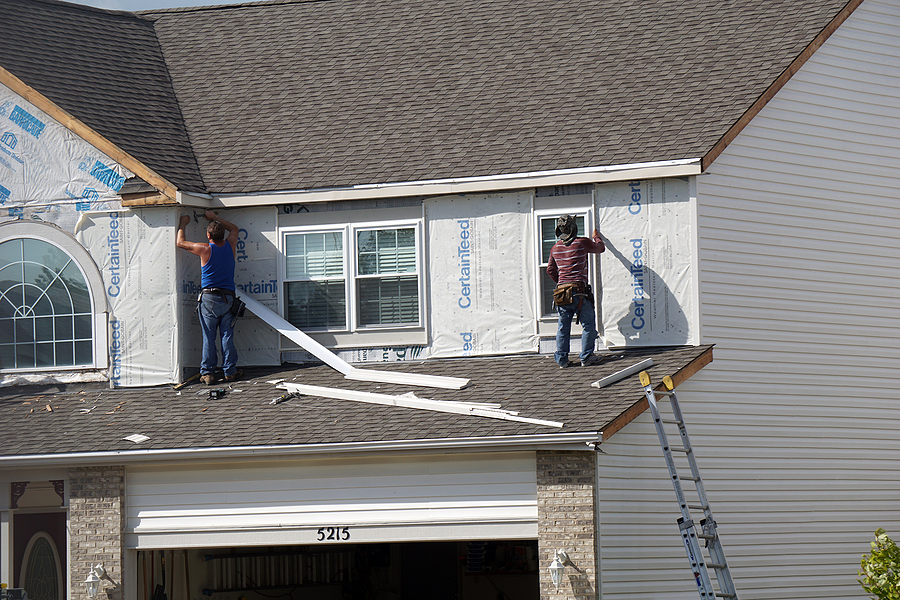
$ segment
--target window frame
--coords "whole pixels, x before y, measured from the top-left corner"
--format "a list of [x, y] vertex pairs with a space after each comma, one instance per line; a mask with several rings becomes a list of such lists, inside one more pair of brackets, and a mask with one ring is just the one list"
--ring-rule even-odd
[[[338, 333], [371, 332], [420, 329], [424, 327], [424, 311], [425, 293], [424, 270], [423, 223], [422, 218], [383, 221], [368, 221], [356, 223], [289, 226], [279, 228], [279, 309], [282, 316], [287, 320], [287, 298], [284, 292], [284, 284], [290, 281], [304, 281], [300, 279], [287, 279], [287, 261], [286, 248], [288, 235], [297, 234], [340, 232], [342, 239], [343, 262], [342, 270], [345, 287], [345, 324], [344, 328], [328, 327], [320, 327], [303, 330], [313, 333]], [[416, 279], [418, 317], [416, 323], [361, 325], [360, 320], [358, 282], [363, 279], [377, 279], [385, 275], [360, 275], [359, 267], [358, 233], [365, 231], [377, 231], [387, 229], [412, 229], [414, 234], [415, 254], [415, 271], [411, 273], [399, 273], [400, 277], [414, 275]]]
[[[555, 311], [544, 313], [542, 282], [546, 276], [546, 269], [549, 262], [544, 260], [543, 251], [543, 244], [541, 224], [542, 220], [549, 218], [555, 219], [564, 214], [568, 214], [584, 218], [585, 229], [583, 233], [587, 238], [594, 227], [590, 226], [593, 222], [593, 207], [583, 205], [581, 206], [571, 206], [563, 208], [543, 209], [537, 209], [533, 211], [535, 236], [535, 256], [537, 260], [537, 275], [533, 292], [537, 309], [538, 321], [545, 322], [556, 321], [558, 317]], [[595, 255], [589, 254], [589, 282], [595, 287]]]
[[348, 225], [335, 225], [331, 226], [302, 226], [281, 228], [279, 232], [279, 263], [278, 268], [279, 286], [278, 293], [280, 314], [288, 323], [287, 302], [287, 296], [285, 292], [285, 284], [294, 281], [319, 281], [314, 279], [287, 279], [287, 237], [296, 234], [325, 233], [340, 233], [342, 242], [342, 277], [344, 282], [345, 296], [344, 327], [339, 328], [324, 326], [326, 327], [309, 328], [308, 331], [323, 332], [341, 332], [349, 330], [350, 306], [347, 294], [348, 266], [346, 261]]
[[77, 240], [68, 233], [54, 226], [39, 222], [17, 220], [0, 224], [0, 243], [17, 240], [35, 240], [51, 245], [67, 256], [77, 268], [85, 283], [88, 295], [91, 314], [91, 334], [92, 362], [87, 364], [22, 367], [0, 369], [0, 374], [23, 373], [79, 371], [87, 369], [105, 369], [109, 367], [109, 349], [108, 314], [105, 286], [102, 277], [92, 256]]

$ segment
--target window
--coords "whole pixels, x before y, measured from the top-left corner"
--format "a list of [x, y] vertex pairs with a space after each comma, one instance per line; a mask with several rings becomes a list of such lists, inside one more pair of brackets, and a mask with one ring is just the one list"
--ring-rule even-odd
[[539, 267], [538, 280], [540, 284], [540, 302], [542, 317], [556, 317], [556, 312], [553, 305], [552, 294], [556, 285], [546, 272], [552, 247], [557, 240], [555, 232], [558, 217], [563, 214], [575, 214], [578, 231], [577, 236], [585, 236], [585, 214], [577, 214], [573, 211], [568, 213], [562, 212], [557, 212], [552, 215], [538, 216], [541, 246], [540, 251], [541, 261]]
[[44, 530], [35, 534], [28, 544], [24, 557], [19, 580], [20, 585], [26, 590], [27, 595], [30, 600], [61, 600], [64, 596], [64, 584], [60, 559], [53, 539]]
[[37, 368], [86, 366], [94, 364], [93, 337], [93, 307], [87, 282], [77, 263], [65, 252], [56, 246], [40, 239], [19, 238], [0, 242], [0, 369], [33, 369]]
[[343, 233], [338, 231], [290, 234], [285, 236], [285, 279], [286, 319], [299, 329], [323, 328], [342, 329], [346, 327], [346, 276], [344, 268]]
[[353, 330], [365, 328], [421, 326], [421, 290], [418, 223], [373, 226], [355, 226], [332, 230], [291, 230], [283, 232], [285, 319], [300, 329], [325, 330]]
[[415, 228], [404, 228], [363, 230], [357, 232], [357, 278], [359, 306], [359, 322], [360, 326], [406, 324], [419, 324], [419, 302]]

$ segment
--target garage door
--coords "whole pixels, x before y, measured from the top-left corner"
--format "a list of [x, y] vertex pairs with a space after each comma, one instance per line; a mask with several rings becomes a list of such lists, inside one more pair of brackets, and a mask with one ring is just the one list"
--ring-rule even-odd
[[466, 455], [405, 456], [358, 459], [277, 460], [253, 462], [192, 464], [188, 466], [129, 467], [127, 474], [126, 545], [132, 549], [209, 547], [349, 542], [353, 543], [477, 539], [536, 539], [537, 527], [535, 455], [531, 452]]

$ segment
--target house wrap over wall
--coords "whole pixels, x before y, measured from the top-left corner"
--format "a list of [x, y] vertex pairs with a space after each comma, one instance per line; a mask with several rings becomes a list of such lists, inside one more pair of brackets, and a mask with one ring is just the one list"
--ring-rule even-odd
[[[230, 209], [227, 218], [240, 226], [235, 280], [239, 289], [279, 314], [291, 314], [289, 291], [297, 277], [294, 260], [310, 261], [312, 255], [294, 258], [291, 243], [321, 235], [341, 238], [344, 247], [356, 244], [361, 231], [410, 231], [409, 256], [401, 267], [410, 296], [400, 322], [387, 331], [384, 324], [363, 322], [359, 247], [348, 248], [333, 267], [350, 274], [344, 306], [350, 315], [340, 323], [293, 319], [323, 343], [355, 362], [486, 355], [546, 351], [553, 342], [555, 316], [548, 298], [550, 282], [544, 271], [556, 216], [563, 213], [578, 213], [582, 230], [600, 226], [610, 250], [592, 265], [591, 279], [603, 295], [598, 295], [603, 346], [686, 344], [693, 340], [689, 323], [693, 316], [690, 180], [675, 178], [478, 195], [474, 194], [405, 199]], [[81, 268], [98, 269], [103, 285], [88, 292], [105, 298], [106, 314], [93, 314], [94, 328], [101, 332], [106, 319], [106, 340], [95, 340], [107, 348], [109, 354], [71, 365], [34, 361], [30, 368], [53, 366], [65, 377], [65, 367], [106, 365], [110, 385], [131, 387], [177, 382], [199, 364], [200, 336], [195, 303], [200, 290], [197, 258], [174, 248], [174, 234], [181, 214], [193, 216], [186, 233], [190, 239], [203, 239], [206, 221], [200, 209], [164, 207], [123, 208], [118, 197], [77, 201], [56, 198], [51, 188], [37, 194], [48, 199], [38, 204], [19, 188], [8, 200], [7, 221], [25, 218], [56, 223], [89, 252], [94, 262]], [[243, 365], [278, 365], [283, 359], [305, 361], [311, 357], [252, 314], [240, 323], [238, 342]], [[69, 172], [65, 157], [44, 151], [40, 171], [52, 174], [51, 180], [65, 181]], [[7, 104], [24, 105], [54, 132], [63, 129], [55, 120], [10, 91]], [[25, 361], [10, 370], [27, 375], [30, 366]], [[100, 153], [84, 141], [82, 153]]]

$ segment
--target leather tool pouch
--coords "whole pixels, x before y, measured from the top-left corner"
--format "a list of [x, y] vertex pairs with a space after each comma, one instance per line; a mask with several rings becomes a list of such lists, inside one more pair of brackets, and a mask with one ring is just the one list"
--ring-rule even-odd
[[244, 302], [240, 300], [237, 296], [234, 296], [230, 312], [234, 319], [244, 316], [246, 306]]
[[556, 287], [553, 293], [553, 301], [555, 305], [562, 306], [570, 304], [574, 301], [574, 297], [578, 290], [580, 284], [574, 283], [570, 283], [568, 284], [563, 284]]

